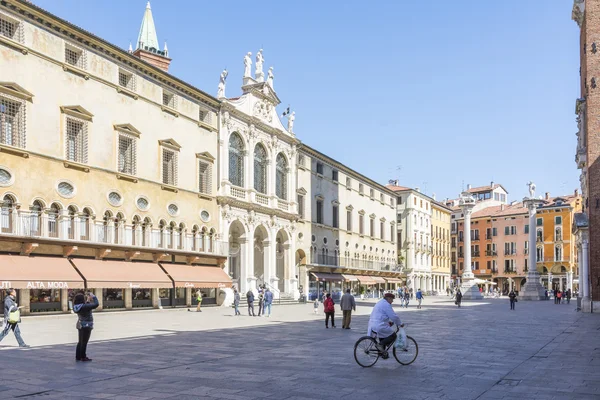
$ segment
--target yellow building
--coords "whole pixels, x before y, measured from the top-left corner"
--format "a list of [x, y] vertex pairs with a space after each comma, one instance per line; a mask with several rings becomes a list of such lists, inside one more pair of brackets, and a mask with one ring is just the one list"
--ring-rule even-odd
[[432, 247], [432, 278], [434, 282], [433, 287], [439, 290], [445, 291], [447, 283], [450, 281], [451, 271], [450, 233], [451, 223], [451, 218], [452, 210], [448, 207], [436, 201], [432, 201], [431, 229]]
[[573, 222], [574, 214], [582, 210], [582, 199], [577, 190], [573, 195], [550, 197], [547, 192], [545, 198], [546, 203], [537, 209], [536, 229], [537, 241], [536, 245], [537, 263], [537, 268], [546, 284], [546, 288], [565, 290], [569, 288], [574, 289], [574, 275], [577, 274], [576, 243], [571, 229]]

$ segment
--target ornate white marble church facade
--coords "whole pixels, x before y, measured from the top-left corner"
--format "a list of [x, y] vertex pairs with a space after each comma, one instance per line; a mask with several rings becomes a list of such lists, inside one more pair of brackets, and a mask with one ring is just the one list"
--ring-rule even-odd
[[298, 217], [295, 199], [296, 187], [296, 147], [299, 142], [291, 131], [293, 127], [292, 113], [288, 116], [289, 120], [287, 130], [281, 122], [275, 108], [281, 102], [273, 89], [273, 71], [269, 69], [266, 83], [262, 69], [262, 51], [257, 54], [256, 79], [250, 75], [250, 52], [245, 58], [245, 70], [241, 97], [225, 99], [225, 83], [227, 72], [222, 73], [217, 96], [223, 101], [220, 113], [219, 154], [219, 187], [217, 199], [220, 211], [220, 230], [223, 238], [229, 238], [230, 254], [225, 268], [232, 278], [234, 285], [242, 294], [249, 290], [256, 290], [258, 286], [264, 285], [273, 290], [275, 297], [298, 297], [297, 277], [294, 271], [296, 221]]

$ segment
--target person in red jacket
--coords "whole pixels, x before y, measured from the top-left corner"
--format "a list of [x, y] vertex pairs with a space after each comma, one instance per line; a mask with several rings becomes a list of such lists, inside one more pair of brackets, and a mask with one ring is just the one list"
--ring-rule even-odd
[[323, 303], [324, 307], [325, 317], [325, 322], [326, 328], [330, 327], [328, 326], [329, 318], [331, 318], [332, 329], [333, 328], [335, 328], [334, 317], [335, 310], [334, 306], [334, 302], [332, 298], [331, 299], [331, 294], [327, 293], [326, 298]]

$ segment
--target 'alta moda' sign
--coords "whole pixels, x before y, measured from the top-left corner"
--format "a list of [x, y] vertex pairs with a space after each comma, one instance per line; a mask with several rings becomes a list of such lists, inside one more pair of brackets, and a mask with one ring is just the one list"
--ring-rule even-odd
[[33, 282], [31, 281], [27, 283], [27, 289], [68, 289], [69, 287], [67, 282], [49, 281], [35, 281]]
[[0, 281], [0, 289], [8, 289], [12, 287], [11, 282], [9, 281]]

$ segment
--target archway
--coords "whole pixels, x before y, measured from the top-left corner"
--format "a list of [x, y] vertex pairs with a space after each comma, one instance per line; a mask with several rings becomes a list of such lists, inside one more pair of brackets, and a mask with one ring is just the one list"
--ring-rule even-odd
[[290, 247], [289, 238], [288, 234], [282, 229], [277, 232], [276, 239], [276, 269], [275, 274], [278, 279], [278, 288], [281, 293], [286, 291], [285, 285], [287, 280], [289, 283], [290, 275], [289, 267], [288, 263]]
[[228, 263], [229, 275], [231, 276], [233, 284], [239, 291], [244, 290], [241, 285], [241, 271], [242, 249], [246, 242], [246, 233], [243, 225], [240, 221], [236, 220], [231, 225], [229, 229], [229, 252]]
[[253, 246], [254, 250], [253, 254], [254, 260], [254, 276], [257, 280], [257, 285], [262, 285], [268, 282], [268, 277], [265, 273], [265, 258], [267, 254], [265, 250], [265, 245], [268, 244], [268, 233], [267, 229], [263, 226], [259, 224], [255, 230], [253, 238]]

